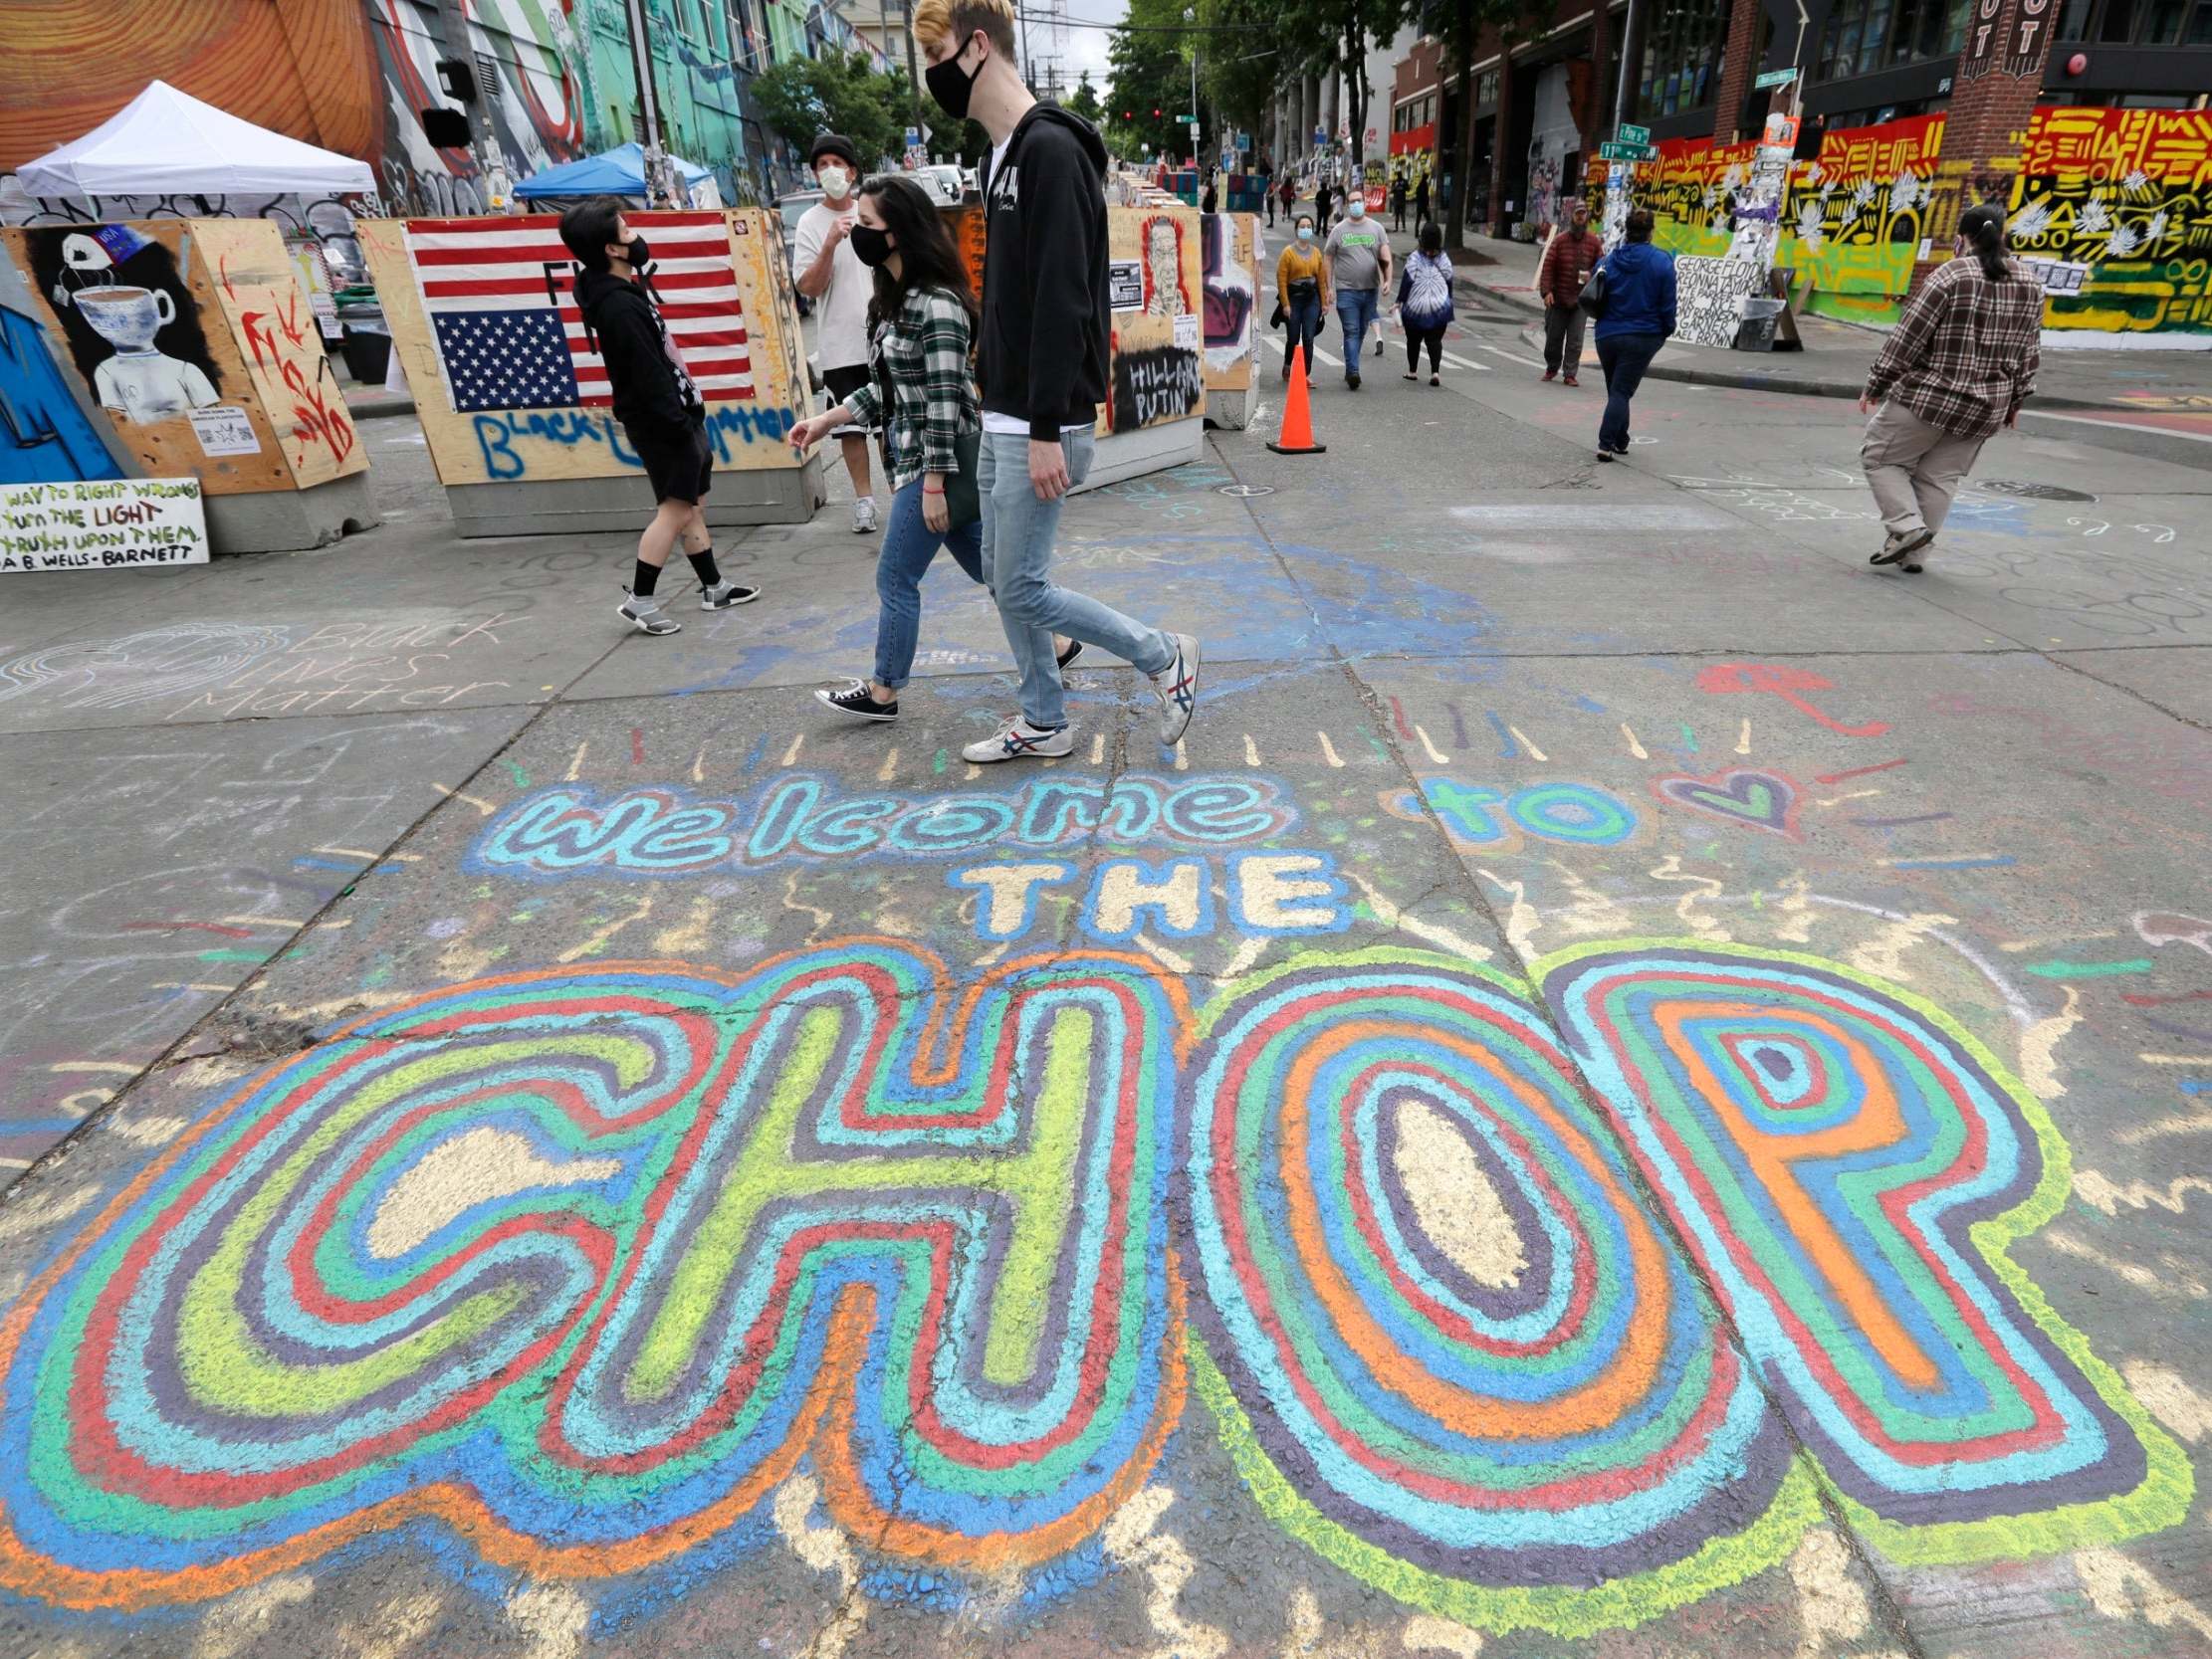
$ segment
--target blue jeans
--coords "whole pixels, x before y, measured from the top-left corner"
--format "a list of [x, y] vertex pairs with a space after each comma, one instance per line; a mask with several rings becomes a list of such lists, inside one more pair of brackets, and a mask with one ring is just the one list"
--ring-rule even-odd
[[[1148, 676], [1161, 673], [1175, 661], [1174, 639], [1084, 595], [1056, 586], [1048, 574], [1064, 498], [1039, 502], [1028, 477], [1028, 437], [985, 432], [979, 474], [984, 507], [981, 563], [996, 603], [1018, 674], [1020, 713], [1032, 727], [1055, 730], [1067, 725], [1061, 679], [1052, 642], [1055, 632], [1097, 647], [1132, 663]], [[1061, 441], [1071, 487], [1088, 477], [1096, 444], [1092, 431], [1063, 431]]]
[[1304, 371], [1310, 377], [1314, 369], [1314, 346], [1321, 322], [1321, 302], [1317, 293], [1311, 300], [1289, 302], [1285, 364], [1285, 378], [1288, 373], [1289, 349], [1302, 346]]
[[1629, 447], [1630, 404], [1650, 364], [1667, 336], [1654, 332], [1601, 335], [1596, 344], [1608, 395], [1598, 437], [1599, 448], [1625, 454]]
[[1340, 321], [1347, 378], [1360, 374], [1368, 326], [1376, 320], [1378, 306], [1378, 291], [1373, 289], [1351, 290], [1339, 289], [1334, 301]]
[[923, 479], [918, 477], [897, 491], [891, 505], [887, 529], [879, 556], [876, 584], [880, 604], [874, 679], [895, 693], [906, 685], [917, 647], [921, 609], [920, 584], [941, 545], [947, 547], [969, 576], [981, 584], [985, 579], [981, 556], [982, 525], [978, 521], [941, 534], [928, 527], [923, 517]]

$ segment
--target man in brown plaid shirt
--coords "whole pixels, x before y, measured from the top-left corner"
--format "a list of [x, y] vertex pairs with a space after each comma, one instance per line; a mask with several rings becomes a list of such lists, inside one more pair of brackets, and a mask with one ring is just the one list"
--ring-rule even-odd
[[1887, 530], [1884, 545], [1870, 561], [1919, 573], [1958, 488], [1986, 440], [2001, 426], [2012, 426], [2036, 382], [2043, 308], [2043, 291], [2005, 251], [2002, 210], [1984, 203], [1961, 214], [1953, 256], [1910, 300], [1871, 370], [1859, 407], [1872, 415], [1862, 447], [1863, 466]]

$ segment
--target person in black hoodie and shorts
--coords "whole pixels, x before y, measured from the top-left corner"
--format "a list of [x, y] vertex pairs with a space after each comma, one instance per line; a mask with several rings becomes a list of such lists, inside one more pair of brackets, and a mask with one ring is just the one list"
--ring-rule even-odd
[[1030, 96], [1015, 65], [1013, 0], [915, 0], [911, 29], [927, 61], [927, 88], [949, 116], [979, 121], [994, 144], [982, 189], [987, 232], [978, 364], [984, 425], [978, 478], [983, 504], [983, 563], [1019, 673], [1019, 709], [994, 735], [963, 749], [971, 763], [1067, 755], [1072, 747], [1054, 632], [1128, 660], [1151, 678], [1160, 704], [1159, 740], [1171, 747], [1182, 737], [1195, 708], [1201, 649], [1195, 637], [1151, 627], [1051, 581], [1050, 564], [1063, 498], [1089, 474], [1097, 406], [1107, 396], [1108, 288], [1104, 142], [1088, 121]]
[[590, 343], [606, 365], [614, 412], [653, 489], [657, 510], [638, 540], [634, 576], [618, 614], [648, 635], [674, 634], [682, 626], [663, 612], [656, 591], [659, 574], [679, 538], [701, 585], [702, 609], [720, 610], [755, 600], [759, 589], [721, 579], [701, 506], [711, 485], [712, 454], [705, 428], [703, 399], [681, 361], [649, 293], [649, 241], [625, 223], [621, 199], [604, 195], [569, 209], [560, 220], [560, 236], [579, 266], [573, 292]]

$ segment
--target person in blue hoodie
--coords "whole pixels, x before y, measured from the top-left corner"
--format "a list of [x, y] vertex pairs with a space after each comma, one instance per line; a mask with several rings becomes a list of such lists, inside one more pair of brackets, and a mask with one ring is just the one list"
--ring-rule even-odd
[[1602, 267], [1606, 274], [1605, 299], [1595, 328], [1597, 348], [1608, 394], [1599, 432], [1597, 460], [1608, 463], [1629, 450], [1630, 404], [1649, 366], [1676, 325], [1676, 278], [1672, 256], [1650, 245], [1655, 221], [1649, 209], [1636, 208], [1627, 216], [1626, 240], [1605, 257]]

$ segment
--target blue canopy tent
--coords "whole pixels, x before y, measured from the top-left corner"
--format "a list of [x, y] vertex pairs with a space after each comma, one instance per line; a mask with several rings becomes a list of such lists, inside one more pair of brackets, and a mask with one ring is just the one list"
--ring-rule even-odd
[[[604, 194], [633, 198], [642, 206], [646, 194], [643, 147], [632, 141], [599, 154], [543, 169], [517, 184], [513, 194], [525, 200], [581, 198]], [[688, 188], [695, 187], [714, 178], [711, 169], [678, 157], [672, 158]]]

